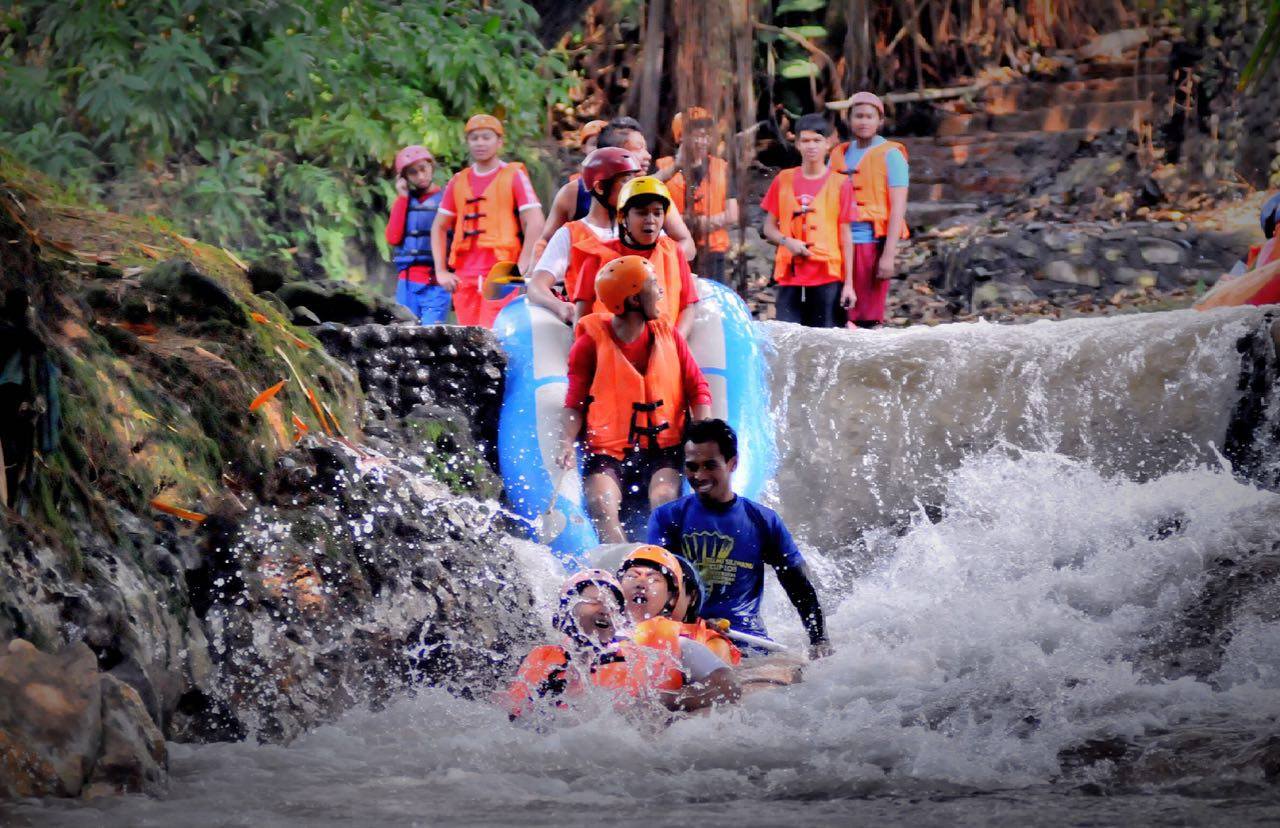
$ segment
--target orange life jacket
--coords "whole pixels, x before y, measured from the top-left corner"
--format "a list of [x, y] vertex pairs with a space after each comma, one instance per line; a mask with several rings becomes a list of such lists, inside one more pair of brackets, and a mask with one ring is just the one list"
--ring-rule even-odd
[[[659, 236], [658, 242], [647, 258], [654, 267], [663, 290], [663, 299], [660, 305], [661, 317], [673, 326], [677, 324], [681, 309], [682, 282], [681, 277], [681, 259], [683, 254], [677, 243], [667, 236]], [[607, 262], [624, 255], [640, 255], [625, 246], [619, 238], [605, 242], [600, 242], [601, 250], [596, 254], [585, 258], [579, 268], [579, 281], [584, 278], [594, 279], [600, 268]], [[608, 309], [597, 299], [592, 308], [592, 313], [607, 313]]]
[[[694, 193], [692, 208], [693, 214], [706, 217], [723, 213], [726, 208], [728, 189], [728, 165], [726, 161], [714, 156], [708, 156], [708, 171]], [[690, 210], [686, 208], [686, 195], [689, 187], [682, 172], [678, 172], [667, 181], [667, 187], [676, 208], [682, 214], [689, 214]], [[707, 249], [712, 252], [726, 252], [730, 245], [730, 235], [724, 227], [709, 232], [705, 242]], [[674, 166], [674, 157], [662, 157], [656, 161], [658, 169], [663, 170]]]
[[495, 178], [479, 197], [474, 195], [469, 180], [469, 170], [464, 169], [452, 177], [453, 204], [444, 206], [456, 212], [458, 225], [455, 230], [448, 260], [450, 268], [455, 267], [462, 253], [475, 247], [492, 250], [499, 261], [514, 261], [518, 259], [522, 248], [521, 227], [514, 203], [513, 186], [517, 174], [524, 171], [524, 166], [518, 162], [509, 162], [498, 171]]
[[611, 326], [612, 313], [595, 313], [582, 318], [577, 324], [577, 336], [591, 336], [596, 350], [596, 368], [592, 381], [586, 419], [586, 444], [591, 453], [608, 455], [622, 460], [631, 448], [669, 448], [680, 444], [687, 408], [680, 360], [673, 327], [663, 319], [647, 321], [651, 338], [649, 359], [643, 375], [634, 368], [617, 342]]
[[[588, 669], [590, 685], [634, 698], [648, 695], [658, 690], [678, 690], [684, 685], [679, 640], [679, 630], [670, 626], [673, 622], [660, 618], [638, 624], [635, 640], [620, 643], [618, 653], [608, 655]], [[582, 696], [586, 688], [580, 670], [571, 667], [569, 653], [563, 646], [542, 645], [535, 648], [523, 660], [516, 676], [506, 690], [499, 694], [498, 699], [512, 717], [519, 717], [528, 711], [539, 698], [552, 697], [556, 706], [564, 706], [565, 701]]]
[[703, 618], [695, 622], [682, 624], [681, 635], [685, 637], [703, 644], [722, 660], [732, 666], [738, 665], [742, 658], [741, 652], [734, 642], [721, 632], [708, 626]]
[[[859, 213], [859, 221], [870, 222], [873, 226], [873, 233], [877, 239], [887, 236], [890, 208], [887, 163], [885, 159], [890, 149], [898, 149], [905, 159], [909, 156], [905, 145], [892, 141], [885, 142], [868, 150], [851, 173], [847, 168], [846, 154], [851, 142], [845, 142], [838, 145], [831, 157], [831, 168], [833, 172], [851, 174]], [[900, 235], [901, 239], [907, 239], [910, 235], [904, 219]]]
[[[795, 179], [801, 168], [790, 168], [778, 173], [778, 193], [779, 227], [784, 235], [807, 243], [813, 259], [826, 263], [829, 276], [834, 280], [843, 280], [839, 225], [841, 190], [847, 175], [830, 171], [825, 182], [806, 210], [802, 210], [794, 188]], [[779, 244], [775, 258], [774, 279], [780, 282], [792, 265], [793, 255], [783, 246]]]
[[[570, 249], [568, 265], [564, 277], [565, 295], [571, 299], [575, 296], [583, 268], [591, 261], [605, 262], [618, 256], [581, 219], [566, 223], [570, 237]], [[594, 266], [598, 270], [599, 264]]]

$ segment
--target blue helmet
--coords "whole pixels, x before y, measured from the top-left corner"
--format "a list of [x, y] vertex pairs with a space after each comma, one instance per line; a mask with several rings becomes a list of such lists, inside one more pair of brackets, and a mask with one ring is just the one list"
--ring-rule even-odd
[[1266, 238], [1270, 239], [1274, 237], [1277, 226], [1280, 222], [1280, 193], [1277, 193], [1267, 200], [1262, 207], [1260, 215], [1260, 222]]
[[682, 556], [676, 555], [675, 557], [682, 569], [682, 590], [692, 596], [685, 618], [675, 620], [690, 623], [696, 621], [706, 598], [706, 589], [698, 570], [692, 563]]

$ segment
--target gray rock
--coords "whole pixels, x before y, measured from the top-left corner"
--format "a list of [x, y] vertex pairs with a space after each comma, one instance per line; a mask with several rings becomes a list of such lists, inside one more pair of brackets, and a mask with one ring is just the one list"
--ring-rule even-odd
[[1158, 280], [1158, 275], [1155, 271], [1147, 269], [1137, 269], [1129, 267], [1118, 267], [1111, 275], [1112, 281], [1120, 284], [1144, 287], [1155, 286]]
[[1141, 243], [1140, 252], [1143, 260], [1149, 264], [1166, 265], [1175, 265], [1182, 261], [1184, 253], [1183, 249], [1175, 243], [1159, 239], [1144, 239]]
[[101, 693], [102, 737], [101, 750], [88, 781], [90, 786], [85, 795], [105, 793], [135, 793], [162, 794], [167, 788], [167, 750], [163, 736], [145, 708], [137, 692], [129, 685], [110, 675], [102, 675], [100, 683]]
[[1100, 286], [1101, 282], [1099, 272], [1093, 268], [1079, 267], [1067, 260], [1054, 260], [1047, 264], [1044, 271], [1046, 277], [1051, 280], [1059, 282], [1086, 286], [1095, 288]]

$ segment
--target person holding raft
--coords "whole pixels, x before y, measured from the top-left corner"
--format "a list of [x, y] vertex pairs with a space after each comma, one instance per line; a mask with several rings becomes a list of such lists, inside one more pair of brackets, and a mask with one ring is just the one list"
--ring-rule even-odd
[[645, 545], [634, 550], [623, 560], [618, 573], [626, 612], [634, 628], [631, 637], [633, 644], [670, 654], [679, 665], [681, 676], [679, 691], [665, 698], [666, 705], [672, 710], [693, 711], [718, 703], [735, 702], [741, 698], [741, 689], [728, 664], [709, 647], [696, 639], [696, 630], [671, 616], [684, 597], [682, 568], [676, 556], [659, 546]]
[[647, 541], [689, 559], [698, 569], [707, 591], [699, 615], [705, 619], [727, 619], [732, 630], [763, 638], [769, 638], [760, 614], [766, 565], [772, 566], [782, 587], [796, 609], [809, 637], [811, 659], [831, 654], [823, 613], [803, 557], [777, 513], [734, 492], [730, 478], [737, 465], [737, 434], [724, 420], [702, 418], [688, 425], [683, 442], [684, 471], [694, 493], [654, 509], [649, 519]]
[[681, 433], [691, 408], [694, 419], [710, 417], [711, 396], [707, 382], [684, 339], [662, 313], [663, 291], [653, 264], [640, 256], [628, 255], [610, 260], [594, 279], [595, 297], [607, 312], [587, 314], [577, 323], [577, 338], [568, 354], [568, 377], [559, 465], [568, 470], [577, 463], [577, 442], [581, 433], [586, 455], [583, 487], [588, 511], [602, 543], [627, 542], [620, 518], [623, 494], [646, 491], [650, 509], [676, 498], [680, 487]]
[[[582, 166], [582, 180], [591, 195], [591, 207], [585, 217], [568, 222], [556, 230], [536, 264], [527, 284], [529, 302], [547, 309], [569, 325], [575, 324], [578, 317], [572, 298], [576, 292], [582, 267], [589, 257], [597, 260], [610, 252], [603, 246], [617, 237], [615, 207], [619, 193], [624, 184], [643, 171], [631, 153], [615, 146], [596, 149], [587, 157]], [[563, 282], [566, 301], [557, 296], [554, 289], [558, 282]]]
[[590, 313], [607, 310], [597, 298], [594, 276], [604, 264], [620, 256], [638, 256], [648, 261], [655, 271], [663, 294], [660, 305], [662, 317], [679, 331], [682, 336], [687, 337], [694, 317], [685, 310], [700, 299], [686, 256], [674, 241], [663, 233], [664, 222], [671, 205], [671, 197], [665, 185], [652, 176], [640, 176], [625, 183], [617, 196], [617, 238], [602, 244], [596, 252], [587, 256], [582, 265], [573, 299], [579, 319]]

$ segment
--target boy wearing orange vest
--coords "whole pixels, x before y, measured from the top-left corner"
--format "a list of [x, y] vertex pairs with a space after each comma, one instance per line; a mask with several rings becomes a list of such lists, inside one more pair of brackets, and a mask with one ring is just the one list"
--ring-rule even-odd
[[773, 276], [778, 286], [775, 307], [776, 319], [812, 327], [844, 327], [840, 304], [849, 301], [847, 287], [851, 279], [852, 250], [848, 224], [857, 217], [851, 189], [846, 186], [847, 177], [826, 167], [832, 128], [821, 115], [809, 114], [797, 119], [795, 145], [801, 156], [802, 166], [781, 171], [770, 185], [761, 205], [767, 214], [762, 236], [778, 247]]
[[562, 469], [574, 468], [577, 459], [576, 444], [581, 432], [586, 453], [584, 489], [589, 511], [602, 543], [627, 542], [619, 516], [624, 493], [647, 492], [650, 509], [674, 499], [679, 494], [683, 428], [691, 409], [694, 419], [710, 417], [711, 391], [682, 336], [661, 315], [662, 292], [654, 266], [640, 256], [623, 256], [606, 263], [595, 279], [596, 296], [607, 312], [586, 315], [577, 324], [577, 338], [568, 356], [568, 377], [562, 443], [558, 459]]
[[666, 183], [676, 209], [685, 217], [693, 232], [698, 251], [695, 267], [698, 275], [724, 283], [726, 255], [730, 245], [729, 228], [736, 226], [739, 219], [739, 207], [733, 183], [729, 177], [728, 162], [709, 153], [713, 138], [714, 122], [709, 113], [701, 107], [692, 107], [685, 113], [678, 113], [672, 120], [672, 134], [679, 146], [676, 156], [658, 158], [656, 177]]
[[855, 327], [872, 328], [882, 324], [891, 279], [896, 273], [896, 255], [899, 241], [910, 237], [905, 219], [909, 179], [909, 171], [906, 147], [900, 143], [887, 140], [878, 134], [884, 119], [884, 106], [879, 97], [863, 90], [852, 97], [851, 122], [854, 140], [840, 144], [832, 154], [831, 169], [851, 175], [859, 217], [851, 227], [854, 255], [852, 293], [856, 295], [848, 312], [848, 322]]
[[[504, 132], [503, 123], [491, 115], [479, 114], [468, 119], [465, 130], [472, 166], [455, 174], [446, 186], [431, 236], [433, 255], [438, 268], [437, 282], [454, 292], [453, 303], [459, 324], [490, 327], [502, 307], [515, 298], [516, 293], [503, 300], [487, 301], [481, 295], [482, 282], [491, 267], [498, 261], [518, 261], [523, 273], [531, 262], [533, 247], [543, 228], [543, 212], [523, 164], [500, 160]], [[452, 243], [447, 237], [453, 231]]]
[[[575, 324], [578, 316], [572, 300], [576, 293], [582, 269], [587, 260], [612, 255], [605, 244], [617, 238], [617, 224], [615, 220], [615, 206], [622, 187], [642, 171], [631, 152], [615, 147], [605, 147], [591, 153], [583, 163], [582, 179], [592, 194], [591, 208], [586, 217], [566, 223], [556, 231], [540, 256], [528, 280], [527, 289], [529, 302], [547, 309], [569, 325]], [[554, 286], [562, 281], [564, 301], [554, 292]]]
[[598, 300], [595, 285], [596, 275], [606, 263], [621, 256], [638, 256], [646, 259], [655, 270], [662, 293], [660, 308], [662, 318], [686, 337], [693, 321], [693, 315], [685, 312], [689, 305], [696, 303], [699, 298], [690, 268], [682, 250], [671, 238], [663, 234], [662, 230], [671, 199], [666, 187], [654, 177], [644, 176], [625, 182], [617, 197], [617, 238], [602, 244], [598, 252], [586, 257], [581, 268], [574, 300], [578, 317], [606, 310]]

